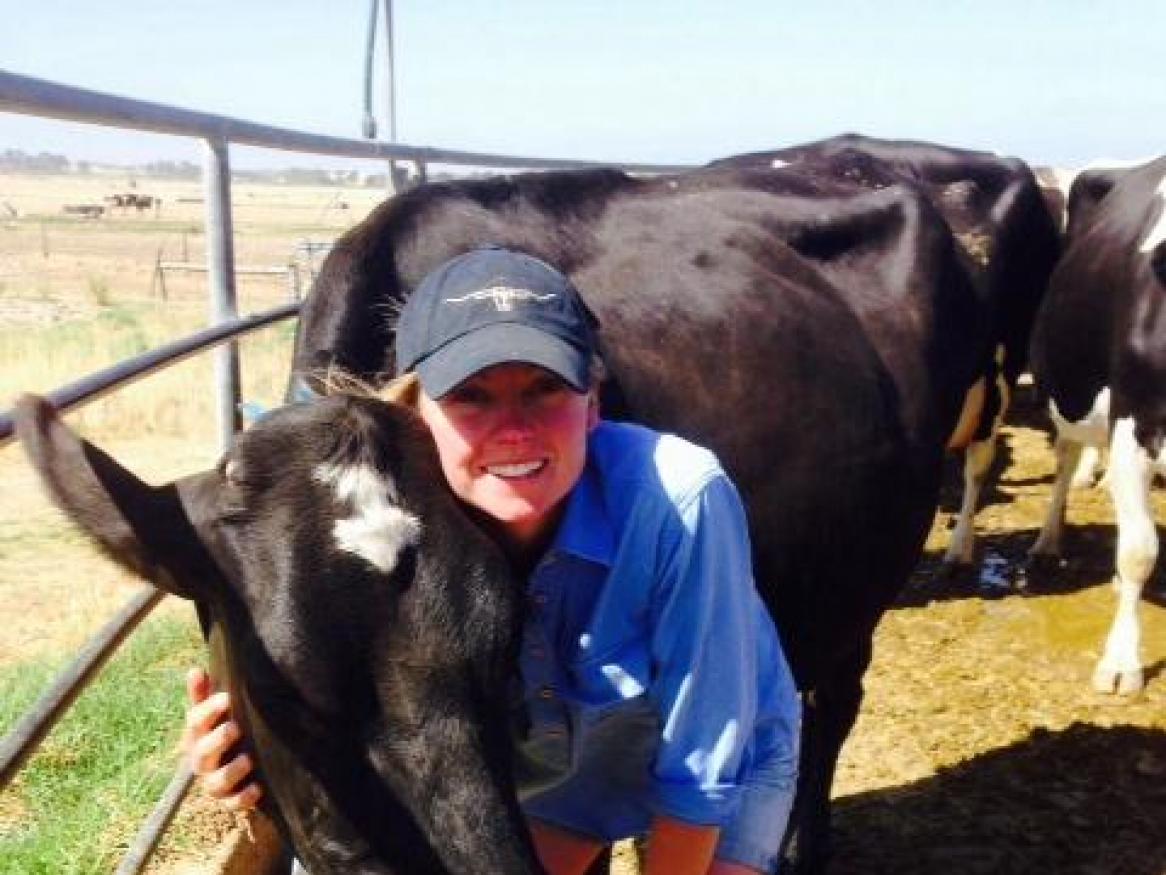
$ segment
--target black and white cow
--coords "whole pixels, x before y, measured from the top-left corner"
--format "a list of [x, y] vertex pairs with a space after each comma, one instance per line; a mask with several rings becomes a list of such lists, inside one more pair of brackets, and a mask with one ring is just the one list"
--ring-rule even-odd
[[[1166, 470], [1166, 233], [1166, 160], [1166, 156], [1130, 170], [1094, 171], [1078, 176], [1070, 196], [1069, 245], [1051, 280], [1034, 332], [1032, 362], [1039, 393], [1047, 398], [1056, 433], [1057, 474], [1049, 514], [1032, 549], [1034, 556], [1059, 555], [1069, 481], [1083, 446], [1108, 446], [1110, 459], [1107, 478], [1117, 517], [1116, 578], [1118, 608], [1093, 679], [1098, 691], [1135, 692], [1144, 685], [1137, 606], [1158, 554], [1158, 538], [1148, 495], [1152, 478]], [[1084, 213], [1073, 215], [1074, 204], [1083, 204]]]
[[775, 619], [805, 703], [799, 789], [785, 855], [793, 871], [820, 872], [826, 859], [829, 793], [838, 753], [858, 713], [874, 627], [919, 557], [936, 505], [942, 456], [967, 394], [989, 353], [983, 308], [947, 225], [925, 196], [901, 184], [873, 192], [795, 170], [711, 170], [640, 180], [609, 170], [528, 175], [424, 185], [389, 200], [342, 238], [330, 254], [302, 313], [296, 347], [294, 394], [320, 386], [313, 375], [334, 366], [374, 382], [392, 374], [394, 312], [426, 273], [454, 255], [488, 242], [529, 252], [568, 273], [599, 320], [601, 348], [612, 378], [604, 390], [604, 414], [675, 432], [714, 449], [740, 489], [748, 510], [758, 584]]
[[313, 875], [468, 875], [481, 872], [539, 875], [539, 867], [514, 795], [505, 705], [521, 626], [522, 593], [495, 547], [469, 522], [446, 487], [429, 433], [412, 412], [374, 399], [339, 396], [278, 410], [241, 435], [218, 468], [159, 487], [147, 486], [96, 447], [74, 436], [45, 401], [26, 395], [14, 411], [18, 436], [55, 501], [114, 559], [171, 593], [196, 600], [216, 631], [212, 639], [225, 653], [235, 718], [241, 722], [267, 789], [263, 805]]
[[982, 386], [986, 398], [977, 421], [964, 424], [973, 430], [966, 448], [963, 499], [944, 561], [951, 566], [972, 564], [975, 547], [974, 515], [995, 455], [996, 436], [1026, 362], [1032, 325], [1043, 293], [1060, 252], [1059, 231], [1032, 170], [1020, 159], [910, 140], [887, 140], [848, 133], [828, 139], [777, 150], [741, 155], [714, 162], [713, 166], [800, 166], [807, 172], [845, 179], [867, 188], [877, 189], [905, 181], [918, 186], [945, 217], [972, 264], [983, 300], [994, 354], [985, 361]]

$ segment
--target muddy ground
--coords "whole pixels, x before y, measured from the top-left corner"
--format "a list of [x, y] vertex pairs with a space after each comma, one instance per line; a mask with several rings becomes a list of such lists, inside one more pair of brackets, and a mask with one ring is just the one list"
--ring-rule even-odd
[[[1089, 678], [1112, 616], [1112, 509], [1103, 486], [1070, 494], [1065, 567], [990, 596], [979, 588], [977, 572], [945, 580], [939, 567], [957, 497], [958, 465], [951, 464], [941, 512], [916, 575], [878, 629], [863, 711], [843, 754], [835, 787], [836, 855], [830, 875], [881, 873], [1079, 873], [1086, 875], [1161, 875], [1166, 872], [1166, 599], [1160, 571], [1142, 602], [1143, 650], [1148, 682], [1143, 694], [1127, 699], [1093, 693]], [[1001, 477], [978, 513], [979, 556], [994, 551], [1016, 566], [1035, 537], [1045, 511], [1054, 466], [1041, 417], [1028, 397], [1021, 397], [1014, 418], [1021, 424], [1006, 429], [998, 466]], [[1166, 496], [1155, 497], [1158, 521], [1165, 519]]]

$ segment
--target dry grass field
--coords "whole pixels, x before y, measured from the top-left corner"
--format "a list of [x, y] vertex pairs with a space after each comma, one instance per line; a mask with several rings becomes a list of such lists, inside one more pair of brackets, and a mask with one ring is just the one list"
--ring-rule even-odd
[[[1115, 602], [1106, 583], [1112, 565], [1112, 512], [1100, 488], [1073, 494], [1069, 516], [1071, 561], [1059, 574], [1001, 598], [986, 600], [971, 579], [948, 581], [934, 573], [947, 540], [958, 470], [953, 463], [943, 511], [937, 517], [920, 571], [878, 630], [863, 712], [843, 754], [835, 787], [839, 853], [831, 873], [1055, 873], [1165, 875], [1166, 865], [1166, 601], [1158, 584], [1142, 604], [1148, 686], [1141, 696], [1120, 700], [1091, 693], [1088, 680]], [[195, 184], [138, 181], [138, 190], [164, 198], [159, 215], [113, 214], [93, 221], [63, 216], [65, 203], [100, 203], [103, 195], [124, 190], [128, 180], [0, 177], [0, 397], [46, 388], [201, 325], [206, 307], [202, 276], [168, 279], [166, 302], [152, 289], [151, 272], [156, 258], [202, 260], [200, 189]], [[71, 651], [138, 586], [93, 554], [44, 503], [15, 446], [0, 449], [0, 667]], [[206, 465], [215, 457], [208, 360], [197, 359], [73, 417], [79, 427], [149, 478], [167, 479]], [[240, 265], [286, 265], [299, 239], [326, 240], [364, 215], [381, 197], [374, 191], [240, 185], [235, 189], [236, 248]], [[1052, 463], [1037, 411], [1021, 408], [1017, 422], [1006, 431], [1000, 484], [987, 496], [978, 520], [984, 544], [1015, 565], [1035, 535], [1051, 481]], [[179, 822], [184, 845], [166, 844], [152, 870], [169, 875], [210, 875], [216, 847], [234, 824], [203, 802]], [[245, 395], [265, 404], [279, 399], [290, 354], [290, 330], [277, 328], [245, 342], [242, 354]], [[286, 299], [283, 278], [240, 278], [240, 310], [261, 310]], [[174, 668], [175, 712], [181, 707], [181, 672]], [[0, 802], [0, 838], [9, 813]], [[625, 854], [621, 875], [635, 871]], [[5, 219], [6, 202], [18, 215]]]

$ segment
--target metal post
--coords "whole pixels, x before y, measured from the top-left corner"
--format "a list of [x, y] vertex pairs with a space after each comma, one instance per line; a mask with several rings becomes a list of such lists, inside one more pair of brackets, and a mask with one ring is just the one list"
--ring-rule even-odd
[[373, 58], [375, 47], [375, 37], [377, 10], [380, 0], [371, 0], [366, 42], [366, 52], [364, 76], [364, 97], [362, 123], [362, 135], [367, 139], [376, 139], [376, 121], [372, 109], [373, 71]]
[[[394, 145], [397, 141], [395, 98], [393, 22], [392, 0], [383, 0], [386, 43], [386, 118], [388, 126], [388, 141]], [[388, 195], [393, 195], [403, 187], [398, 183], [399, 172], [395, 161], [389, 159], [387, 176]]]
[[[236, 319], [237, 313], [230, 189], [230, 175], [227, 142], [218, 138], [204, 139], [204, 189], [206, 208], [206, 227], [208, 278], [211, 301], [211, 323], [216, 324]], [[220, 347], [215, 354], [215, 382], [217, 387], [219, 436], [220, 448], [224, 451], [228, 448], [240, 426], [238, 407], [240, 396], [240, 372], [237, 343], [231, 342]]]

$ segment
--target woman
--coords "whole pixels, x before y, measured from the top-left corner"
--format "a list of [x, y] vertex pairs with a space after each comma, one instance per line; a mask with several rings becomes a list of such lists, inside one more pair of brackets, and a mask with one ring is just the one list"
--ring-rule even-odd
[[[712, 454], [673, 436], [599, 419], [595, 341], [588, 312], [568, 278], [531, 256], [490, 246], [453, 258], [425, 278], [405, 305], [397, 327], [397, 371], [420, 381], [416, 408], [434, 437], [444, 475], [452, 490], [505, 552], [527, 583], [529, 602], [516, 688], [516, 779], [540, 860], [551, 875], [582, 874], [608, 842], [631, 835], [647, 835], [646, 875], [737, 875], [774, 871], [795, 788], [800, 705], [771, 620], [754, 589], [746, 522], [738, 495]], [[212, 694], [206, 674], [195, 670], [187, 681], [191, 701], [184, 744], [209, 793], [233, 809], [254, 806], [261, 792], [245, 754], [223, 764], [224, 753], [239, 736], [225, 693]]]

